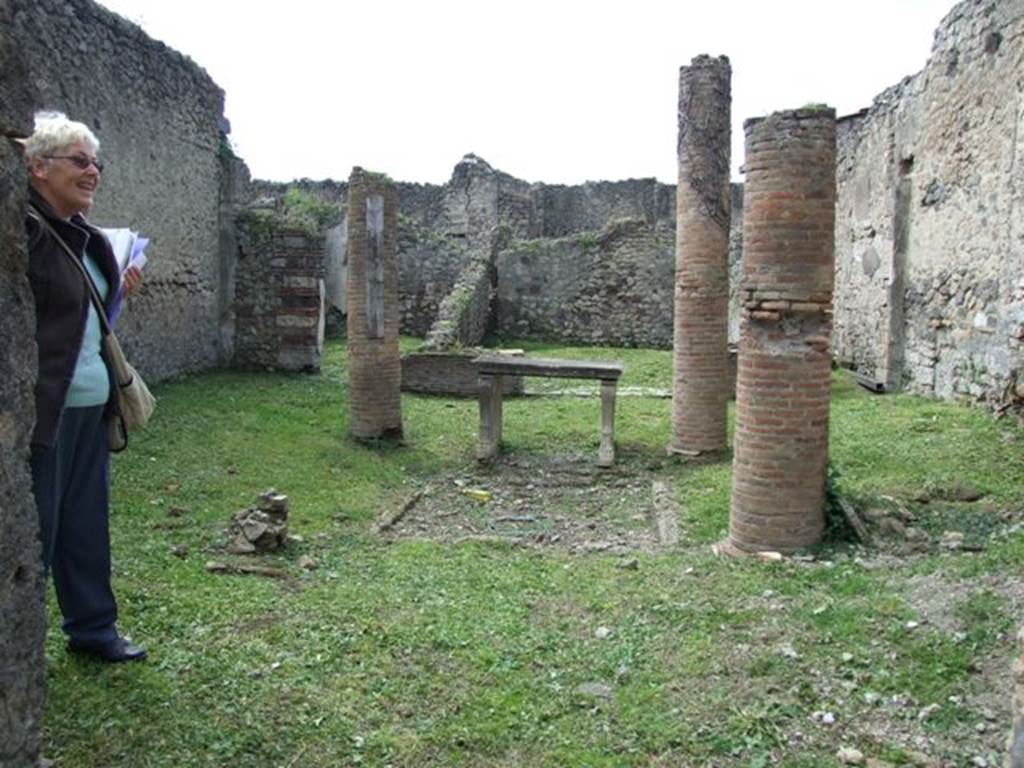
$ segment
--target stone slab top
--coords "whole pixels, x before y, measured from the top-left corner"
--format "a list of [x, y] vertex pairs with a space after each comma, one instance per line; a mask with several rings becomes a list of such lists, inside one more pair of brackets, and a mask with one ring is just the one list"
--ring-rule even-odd
[[525, 357], [494, 354], [483, 354], [472, 360], [478, 374], [535, 376], [544, 377], [596, 379], [611, 381], [618, 380], [623, 371], [623, 365], [618, 362]]

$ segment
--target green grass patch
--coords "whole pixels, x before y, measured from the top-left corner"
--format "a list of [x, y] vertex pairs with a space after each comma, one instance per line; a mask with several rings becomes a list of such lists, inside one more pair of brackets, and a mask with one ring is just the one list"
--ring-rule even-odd
[[[366, 445], [350, 439], [345, 348], [332, 342], [319, 375], [213, 372], [159, 385], [157, 417], [114, 462], [114, 581], [124, 630], [151, 649], [148, 663], [111, 668], [65, 655], [52, 594], [45, 751], [61, 765], [89, 768], [128, 766], [477, 766], [834, 765], [838, 741], [899, 763], [923, 734], [954, 765], [983, 753], [974, 703], [988, 684], [979, 670], [1008, 659], [1017, 603], [999, 585], [1016, 583], [1024, 563], [1024, 538], [1004, 531], [1024, 500], [1024, 460], [1005, 434], [1024, 439], [1019, 429], [976, 410], [899, 395], [871, 396], [836, 374], [830, 450], [844, 493], [865, 504], [970, 484], [987, 495], [970, 507], [943, 499], [914, 509], [933, 534], [963, 523], [984, 552], [930, 553], [888, 567], [871, 567], [872, 552], [823, 548], [813, 562], [716, 559], [708, 547], [728, 530], [731, 457], [689, 463], [665, 457], [672, 401], [656, 396], [620, 397], [617, 416], [618, 471], [666, 476], [681, 510], [679, 547], [617, 555], [519, 547], [513, 542], [381, 538], [373, 521], [442, 476], [478, 475], [474, 455], [478, 415], [476, 401], [403, 395], [404, 445]], [[540, 462], [596, 453], [601, 404], [596, 397], [507, 398], [504, 429], [507, 451]], [[258, 562], [288, 571], [290, 580], [210, 574], [207, 560], [249, 561], [225, 554], [228, 518], [271, 486], [290, 496], [290, 531], [302, 540]], [[665, 351], [565, 347], [513, 340], [504, 343], [540, 356], [622, 360], [622, 387], [671, 388], [671, 354]], [[946, 579], [963, 593], [946, 607], [945, 619], [907, 629], [925, 609], [909, 597], [906, 581], [915, 575]], [[881, 746], [856, 722], [890, 718], [898, 736]], [[637, 526], [625, 493], [604, 510], [609, 520]], [[833, 712], [839, 725], [822, 725], [820, 712]], [[927, 720], [916, 713], [931, 703], [939, 707]], [[303, 555], [316, 561], [314, 571], [298, 566]]]

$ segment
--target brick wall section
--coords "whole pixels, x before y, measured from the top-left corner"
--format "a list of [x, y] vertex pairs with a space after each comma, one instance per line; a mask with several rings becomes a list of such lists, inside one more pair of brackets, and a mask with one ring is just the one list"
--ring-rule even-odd
[[[349, 178], [348, 197], [348, 236], [347, 329], [350, 384], [350, 426], [353, 436], [359, 439], [370, 439], [380, 437], [400, 437], [402, 433], [400, 390], [401, 369], [398, 339], [399, 327], [397, 249], [396, 239], [398, 200], [396, 186], [385, 178], [355, 168]], [[383, 332], [381, 338], [371, 338], [368, 329], [368, 303], [367, 296], [369, 235], [367, 221], [367, 200], [374, 195], [383, 196], [383, 230], [381, 254], [383, 259]]]
[[322, 235], [283, 225], [274, 213], [261, 210], [247, 211], [239, 220], [239, 262], [235, 280], [235, 366], [269, 368], [293, 371], [319, 371], [322, 350], [324, 313], [323, 306], [325, 243]]
[[674, 377], [671, 449], [686, 451], [711, 451], [725, 449], [727, 400], [730, 392], [727, 360], [729, 299], [730, 170], [731, 67], [726, 57], [699, 56], [680, 69], [678, 115], [678, 172], [676, 232], [676, 267], [674, 301]]
[[44, 643], [46, 623], [40, 550], [37, 535], [38, 521], [28, 468], [29, 443], [35, 417], [33, 392], [38, 364], [34, 340], [35, 324], [32, 295], [27, 278], [27, 258], [24, 239], [24, 212], [27, 201], [27, 175], [20, 149], [9, 137], [28, 135], [32, 129], [33, 98], [17, 48], [17, 39], [11, 33], [12, 2], [0, 0], [0, 97], [0, 335], [5, 350], [0, 357], [0, 499], [0, 657], [0, 765], [10, 768], [35, 767], [40, 744], [40, 725], [46, 690]]
[[729, 539], [732, 545], [746, 551], [776, 550], [786, 552], [819, 542], [823, 530], [830, 394], [830, 350], [835, 184], [835, 115], [832, 109], [786, 111], [746, 123], [746, 184], [744, 198], [744, 253], [741, 284], [742, 313], [739, 348], [733, 480]]

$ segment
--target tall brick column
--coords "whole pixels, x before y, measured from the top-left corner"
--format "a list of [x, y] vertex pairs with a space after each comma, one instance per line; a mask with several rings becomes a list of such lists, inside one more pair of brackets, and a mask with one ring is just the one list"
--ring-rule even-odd
[[397, 193], [393, 184], [383, 176], [354, 168], [349, 180], [348, 195], [348, 235], [347, 330], [350, 384], [351, 431], [355, 438], [401, 437], [402, 427], [400, 396], [400, 358], [398, 341], [399, 323], [396, 229], [397, 217]]
[[726, 416], [729, 391], [728, 342], [730, 191], [730, 143], [731, 69], [728, 58], [702, 55], [680, 68], [678, 112], [678, 175], [676, 232], [676, 273], [674, 293], [674, 378], [672, 436], [668, 447], [670, 452], [695, 453], [726, 448]]
[[10, 137], [23, 137], [31, 134], [35, 95], [31, 89], [32, 78], [23, 65], [13, 27], [13, 14], [18, 4], [0, 0], [0, 336], [5, 351], [0, 356], [0, 561], [0, 766], [7, 768], [34, 768], [40, 749], [40, 726], [46, 691], [44, 643], [46, 628], [43, 572], [38, 534], [38, 517], [29, 472], [30, 441], [35, 419], [34, 390], [38, 367], [33, 296], [28, 281], [28, 256], [25, 245], [24, 219], [27, 202], [27, 171], [20, 147]]
[[744, 251], [740, 286], [741, 320], [738, 363], [735, 442], [729, 544], [744, 551], [789, 551], [818, 542], [823, 532], [830, 390], [830, 360], [831, 310], [834, 265], [835, 141], [835, 113], [831, 108], [782, 112], [746, 122], [746, 181], [744, 197]]

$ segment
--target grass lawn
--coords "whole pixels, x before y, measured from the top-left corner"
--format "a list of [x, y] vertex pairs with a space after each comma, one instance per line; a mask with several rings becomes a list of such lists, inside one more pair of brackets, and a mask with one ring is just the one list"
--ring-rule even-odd
[[[1010, 662], [1024, 598], [1023, 431], [980, 410], [906, 396], [869, 394], [835, 374], [830, 453], [840, 490], [861, 509], [902, 509], [932, 542], [952, 529], [976, 545], [968, 551], [890, 546], [871, 550], [840, 542], [780, 563], [716, 558], [709, 547], [727, 530], [731, 459], [689, 463], [665, 457], [672, 401], [655, 397], [620, 397], [617, 412], [617, 479], [652, 470], [667, 479], [679, 509], [679, 546], [586, 554], [556, 545], [527, 547], [515, 540], [379, 535], [374, 524], [418, 491], [461, 474], [475, 479], [476, 402], [403, 394], [406, 446], [366, 446], [349, 439], [345, 346], [332, 343], [320, 375], [215, 372], [160, 385], [157, 418], [114, 462], [114, 579], [123, 630], [150, 649], [149, 662], [111, 667], [66, 655], [51, 592], [45, 751], [62, 768], [394, 766], [831, 766], [840, 747], [855, 748], [885, 765], [968, 764], [977, 756], [995, 762], [1009, 726]], [[543, 466], [549, 459], [587, 465], [596, 455], [600, 406], [598, 397], [508, 398], [505, 405], [506, 454]], [[224, 552], [229, 517], [271, 486], [290, 496], [292, 544], [281, 554], [241, 557]], [[536, 355], [623, 360], [622, 387], [671, 388], [670, 351], [568, 348], [514, 341]], [[263, 564], [286, 570], [290, 579], [209, 573], [208, 561]], [[978, 502], [957, 502], [955, 489], [968, 485], [984, 495]], [[614, 492], [614, 483], [597, 480], [597, 493]]]

